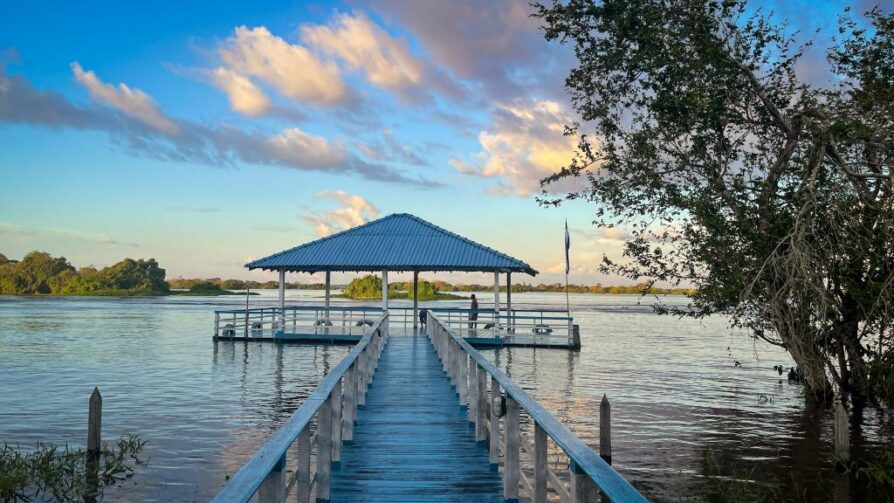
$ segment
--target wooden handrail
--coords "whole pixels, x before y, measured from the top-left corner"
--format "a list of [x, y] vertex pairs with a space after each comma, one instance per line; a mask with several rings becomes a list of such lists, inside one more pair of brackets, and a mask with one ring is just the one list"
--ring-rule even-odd
[[[258, 491], [265, 479], [281, 465], [289, 448], [310, 423], [312, 419], [327, 402], [346, 372], [370, 346], [370, 342], [381, 333], [383, 324], [389, 317], [385, 314], [376, 321], [371, 329], [343, 359], [320, 382], [311, 394], [293, 414], [234, 476], [212, 501], [220, 503], [239, 502], [248, 502]], [[362, 365], [374, 368], [374, 364], [365, 363]]]
[[[433, 321], [428, 335], [433, 338], [442, 334], [435, 335], [435, 328], [443, 332], [456, 347], [461, 348], [477, 366], [492, 377], [504, 391], [508, 399], [517, 403], [528, 415], [565, 453], [571, 462], [573, 472], [587, 476], [603, 494], [613, 501], [628, 502], [642, 502], [647, 501], [635, 488], [595, 452], [572, 433], [550, 413], [505, 374], [461, 337], [443, 323], [436, 315], [432, 314], [429, 319]], [[446, 367], [449, 373], [451, 368], [459, 369], [462, 364], [455, 355], [448, 354]], [[478, 402], [476, 409], [479, 417], [484, 417], [480, 408], [487, 404]], [[477, 387], [480, 392], [483, 379], [479, 379]], [[439, 347], [439, 341], [433, 341], [435, 348]]]

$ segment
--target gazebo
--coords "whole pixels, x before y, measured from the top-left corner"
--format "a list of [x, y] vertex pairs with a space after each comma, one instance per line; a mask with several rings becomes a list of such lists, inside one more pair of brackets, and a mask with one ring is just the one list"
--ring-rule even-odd
[[285, 276], [286, 272], [325, 273], [325, 309], [330, 308], [331, 272], [380, 272], [382, 276], [382, 310], [388, 310], [388, 272], [413, 272], [413, 316], [415, 328], [418, 318], [418, 278], [420, 272], [492, 272], [494, 280], [494, 300], [495, 320], [499, 320], [500, 304], [500, 274], [506, 273], [507, 310], [511, 310], [511, 275], [515, 272], [535, 276], [538, 272], [525, 262], [444, 229], [413, 215], [407, 214], [392, 214], [347, 230], [250, 262], [244, 266], [251, 270], [259, 269], [279, 272], [279, 303], [281, 311], [285, 309]]

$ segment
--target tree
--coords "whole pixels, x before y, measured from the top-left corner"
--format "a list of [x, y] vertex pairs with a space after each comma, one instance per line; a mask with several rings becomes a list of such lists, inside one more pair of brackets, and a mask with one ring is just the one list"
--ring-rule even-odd
[[0, 294], [44, 294], [57, 293], [64, 283], [61, 279], [70, 280], [75, 273], [75, 269], [70, 265], [64, 257], [53, 257], [45, 252], [34, 251], [29, 253], [18, 262], [4, 264], [0, 272]]
[[[858, 396], [872, 395], [875, 377], [867, 369], [891, 360], [894, 296], [894, 18], [876, 9], [866, 14], [870, 30], [844, 14], [828, 56], [835, 83], [826, 88], [799, 81], [795, 68], [806, 48], [761, 11], [748, 10], [744, 0], [689, 2], [653, 0], [571, 0], [537, 6], [537, 15], [544, 21], [546, 38], [573, 45], [577, 61], [565, 83], [581, 122], [569, 125], [567, 133], [578, 136], [578, 154], [568, 166], [542, 182], [545, 190], [559, 180], [579, 184], [565, 197], [595, 202], [595, 222], [602, 227], [624, 225], [633, 236], [625, 243], [623, 263], [603, 259], [602, 270], [640, 279], [695, 286], [691, 304], [683, 310], [658, 306], [659, 311], [699, 317], [714, 313], [727, 313], [733, 325], [750, 329], [755, 336], [786, 348], [803, 371], [809, 391], [828, 397], [833, 386]], [[543, 193], [542, 204], [560, 204], [564, 198]], [[891, 377], [890, 364], [880, 375]]]
[[372, 275], [367, 275], [361, 278], [355, 278], [348, 284], [344, 290], [344, 294], [347, 298], [368, 300], [377, 299], [381, 299], [382, 295], [382, 280], [378, 276]]

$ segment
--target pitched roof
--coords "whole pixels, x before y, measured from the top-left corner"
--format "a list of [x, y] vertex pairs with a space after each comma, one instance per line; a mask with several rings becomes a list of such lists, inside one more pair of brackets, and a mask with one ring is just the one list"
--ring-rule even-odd
[[523, 272], [534, 276], [538, 272], [524, 262], [446, 230], [410, 214], [393, 214], [350, 229], [265, 257], [246, 264], [247, 269], [283, 270], [299, 272], [334, 271], [469, 271]]

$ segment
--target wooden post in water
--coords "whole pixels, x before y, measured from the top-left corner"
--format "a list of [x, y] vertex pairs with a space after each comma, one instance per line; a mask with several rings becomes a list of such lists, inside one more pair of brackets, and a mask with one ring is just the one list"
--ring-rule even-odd
[[517, 501], [519, 497], [519, 453], [520, 443], [519, 420], [519, 406], [518, 402], [507, 394], [506, 415], [504, 419], [504, 442], [506, 451], [504, 455], [504, 500], [509, 501]]
[[310, 436], [310, 430], [308, 426], [304, 426], [306, 427], [301, 431], [297, 440], [297, 450], [296, 469], [297, 473], [296, 486], [296, 495], [298, 503], [309, 503], [310, 497], [310, 457], [311, 453]]
[[535, 423], [534, 442], [534, 503], [546, 503], [547, 499], [547, 460], [548, 448], [546, 431], [537, 423]]
[[833, 442], [835, 454], [838, 459], [844, 461], [848, 461], [850, 457], [849, 434], [849, 428], [847, 412], [840, 398], [836, 403], [834, 413]]
[[611, 429], [611, 420], [610, 403], [605, 394], [604, 394], [600, 404], [600, 456], [609, 464], [613, 463], [612, 462]]
[[219, 334], [220, 318], [220, 314], [217, 312], [215, 312], [214, 321], [214, 335], [216, 338]]
[[95, 387], [89, 399], [88, 408], [87, 465], [87, 492], [85, 496], [85, 501], [90, 502], [95, 502], [98, 494], [98, 473], [101, 450], [101, 432], [102, 398], [97, 386]]

